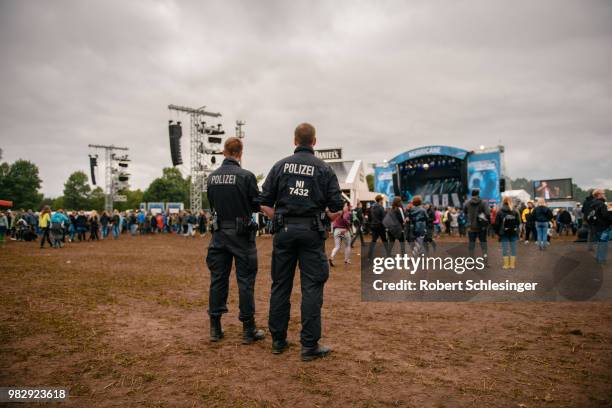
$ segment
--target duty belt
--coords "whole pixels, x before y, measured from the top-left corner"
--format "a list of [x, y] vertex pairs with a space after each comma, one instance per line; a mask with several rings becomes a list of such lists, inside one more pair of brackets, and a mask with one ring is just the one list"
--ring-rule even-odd
[[236, 221], [221, 221], [219, 224], [220, 229], [236, 229]]
[[292, 224], [313, 225], [314, 216], [307, 216], [299, 217], [285, 216], [283, 221], [287, 224]]

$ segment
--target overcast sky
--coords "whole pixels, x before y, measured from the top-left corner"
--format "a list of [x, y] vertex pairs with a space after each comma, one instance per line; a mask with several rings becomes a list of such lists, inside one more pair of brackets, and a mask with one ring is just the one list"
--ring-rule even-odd
[[273, 163], [292, 152], [292, 131], [299, 122], [308, 121], [316, 125], [320, 147], [344, 147], [344, 157], [376, 163], [418, 146], [440, 144], [470, 149], [503, 143], [509, 177], [546, 178], [572, 177], [580, 185], [612, 188], [612, 1], [396, 1], [392, 2], [286, 1], [0, 1], [0, 146], [4, 151], [4, 160], [28, 159], [39, 165], [45, 195], [58, 196], [70, 172], [88, 169], [89, 142], [129, 146], [133, 188], [145, 188], [170, 162], [167, 124], [169, 103], [200, 107], [223, 113], [223, 125], [233, 133], [235, 119], [246, 120], [245, 166], [256, 173], [266, 173]]

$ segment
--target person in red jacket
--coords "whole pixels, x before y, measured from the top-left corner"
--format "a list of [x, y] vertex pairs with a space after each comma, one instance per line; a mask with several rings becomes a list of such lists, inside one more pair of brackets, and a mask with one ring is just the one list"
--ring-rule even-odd
[[490, 210], [490, 219], [489, 236], [494, 237], [495, 237], [496, 233], [496, 226], [495, 226], [497, 211], [498, 213], [497, 206], [495, 205], [491, 205]]

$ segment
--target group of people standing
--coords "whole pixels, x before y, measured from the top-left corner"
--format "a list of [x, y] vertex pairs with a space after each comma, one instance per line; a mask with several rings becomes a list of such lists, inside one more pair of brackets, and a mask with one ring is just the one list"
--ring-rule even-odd
[[53, 248], [62, 248], [66, 242], [96, 241], [109, 238], [118, 239], [123, 234], [140, 235], [160, 233], [173, 233], [190, 237], [194, 237], [198, 233], [203, 237], [208, 230], [209, 218], [204, 209], [196, 216], [188, 210], [172, 213], [164, 213], [152, 214], [151, 212], [138, 210], [122, 212], [115, 210], [111, 212], [103, 211], [100, 215], [95, 209], [87, 212], [83, 210], [67, 212], [60, 208], [53, 212], [49, 206], [45, 206], [37, 215], [32, 210], [0, 213], [0, 242], [7, 233], [14, 241], [33, 241], [40, 238], [40, 247], [44, 248], [46, 244]]

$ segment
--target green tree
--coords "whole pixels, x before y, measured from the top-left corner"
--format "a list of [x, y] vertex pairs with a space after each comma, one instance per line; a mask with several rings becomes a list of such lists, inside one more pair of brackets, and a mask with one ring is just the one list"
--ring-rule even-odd
[[374, 175], [372, 174], [368, 174], [367, 176], [366, 174], [366, 179], [368, 186], [369, 191], [373, 192], [374, 190]]
[[144, 193], [139, 189], [135, 190], [122, 190], [119, 194], [125, 195], [128, 201], [124, 202], [115, 202], [113, 207], [121, 211], [138, 209], [141, 202], [143, 202], [143, 197]]
[[179, 170], [175, 168], [164, 168], [162, 177], [153, 180], [143, 194], [142, 201], [151, 202], [183, 202], [187, 208], [189, 205], [189, 192], [190, 190], [189, 179], [183, 178]]
[[64, 205], [69, 209], [76, 210], [89, 209], [91, 188], [88, 183], [88, 176], [82, 171], [76, 171], [71, 174], [64, 185]]
[[33, 163], [26, 160], [16, 160], [13, 164], [3, 163], [0, 166], [0, 198], [13, 201], [14, 208], [38, 209], [44, 196], [38, 192], [42, 181], [39, 177], [39, 168]]
[[64, 204], [64, 197], [62, 196], [58, 196], [60, 197], [55, 198], [51, 204], [51, 208], [54, 209], [62, 209], [65, 207]]
[[89, 204], [88, 208], [100, 212], [104, 210], [105, 202], [105, 193], [103, 189], [99, 186], [92, 190], [89, 196]]

